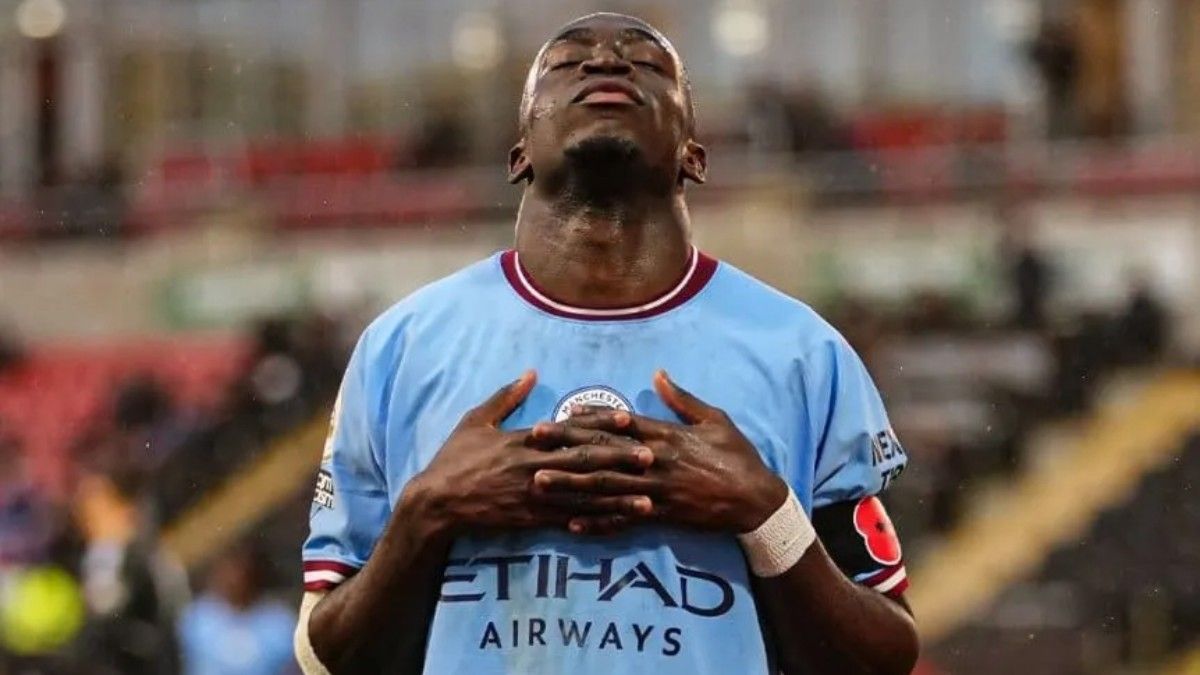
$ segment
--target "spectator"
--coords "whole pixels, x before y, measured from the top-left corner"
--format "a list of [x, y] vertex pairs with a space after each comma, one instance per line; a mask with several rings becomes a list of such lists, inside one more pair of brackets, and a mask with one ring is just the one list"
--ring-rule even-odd
[[1138, 279], [1134, 284], [1126, 309], [1119, 319], [1124, 360], [1134, 364], [1144, 364], [1150, 362], [1162, 353], [1166, 341], [1167, 315], [1163, 305], [1157, 297], [1146, 279]]
[[843, 124], [820, 91], [810, 87], [803, 87], [791, 92], [787, 102], [788, 127], [791, 150], [796, 154], [842, 150], [848, 148], [848, 140]]
[[0, 326], [0, 373], [8, 368], [15, 365], [21, 361], [23, 356], [23, 350], [17, 340], [8, 332], [4, 330], [4, 326]]
[[1075, 94], [1080, 72], [1080, 52], [1076, 31], [1072, 25], [1060, 19], [1050, 19], [1043, 23], [1038, 33], [1028, 47], [1028, 56], [1044, 86], [1046, 102], [1047, 131], [1050, 138], [1062, 138], [1077, 134], [1075, 104]]
[[1007, 268], [1007, 275], [1013, 299], [1012, 325], [1027, 330], [1039, 330], [1045, 326], [1045, 301], [1051, 289], [1052, 276], [1051, 269], [1041, 252], [1037, 250], [1029, 240], [1026, 223], [1021, 216], [1014, 212], [1012, 207], [1002, 207], [998, 215], [1001, 224], [1006, 228], [1001, 243], [1001, 261]]
[[297, 672], [292, 656], [292, 638], [296, 617], [289, 607], [278, 601], [267, 599], [263, 592], [266, 579], [265, 555], [247, 547], [224, 554], [214, 566], [209, 579], [208, 590], [183, 612], [178, 627], [185, 675], [280, 675]]
[[471, 151], [470, 141], [471, 137], [470, 129], [461, 116], [461, 106], [437, 102], [429, 106], [412, 149], [412, 160], [416, 167], [421, 169], [450, 167], [463, 164], [469, 158]]
[[86, 475], [81, 481], [76, 496], [76, 521], [85, 541], [80, 574], [88, 611], [87, 623], [73, 653], [86, 672], [96, 675], [172, 675], [178, 668], [173, 626], [177, 609], [186, 595], [186, 587], [179, 569], [152, 543], [156, 533], [150, 522], [143, 497], [144, 480], [141, 472], [126, 465], [115, 465]]
[[4, 421], [0, 419], [0, 465], [6, 468], [0, 479], [0, 572], [6, 566], [32, 563], [45, 558], [55, 533], [53, 508], [46, 498], [43, 491], [39, 491], [32, 478], [27, 457], [15, 435], [6, 430]]
[[161, 465], [185, 440], [189, 430], [196, 422], [178, 408], [163, 385], [151, 375], [143, 374], [132, 377], [119, 385], [114, 398], [112, 419], [114, 427], [112, 439], [121, 458], [137, 462], [143, 469], [152, 470]]

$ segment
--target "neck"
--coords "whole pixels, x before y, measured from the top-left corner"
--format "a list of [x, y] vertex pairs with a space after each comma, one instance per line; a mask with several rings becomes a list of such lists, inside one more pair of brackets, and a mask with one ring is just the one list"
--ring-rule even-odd
[[681, 195], [673, 195], [666, 199], [646, 202], [616, 200], [601, 207], [590, 204], [551, 202], [539, 198], [536, 190], [527, 190], [518, 216], [516, 246], [522, 266], [534, 283], [556, 301], [581, 307], [600, 308], [628, 307], [650, 301], [670, 291], [685, 273], [691, 248], [688, 213]]

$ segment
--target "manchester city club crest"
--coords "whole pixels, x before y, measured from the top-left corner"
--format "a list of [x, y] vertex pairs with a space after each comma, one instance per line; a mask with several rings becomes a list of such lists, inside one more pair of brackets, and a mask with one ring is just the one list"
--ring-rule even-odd
[[632, 412], [632, 405], [619, 393], [611, 388], [598, 385], [593, 385], [574, 390], [559, 401], [555, 406], [552, 417], [554, 422], [561, 422], [570, 417], [572, 407], [577, 405], [606, 407], [624, 411]]

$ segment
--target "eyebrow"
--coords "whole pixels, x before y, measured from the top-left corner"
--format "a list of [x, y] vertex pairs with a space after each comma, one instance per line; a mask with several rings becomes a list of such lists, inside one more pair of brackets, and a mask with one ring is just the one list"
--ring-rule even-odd
[[[593, 29], [584, 27], [577, 27], [565, 31], [556, 36], [547, 45], [547, 49], [561, 42], [594, 42], [596, 38], [596, 33]], [[618, 34], [618, 38], [624, 40], [649, 41], [665, 51], [668, 49], [658, 36], [651, 32], [642, 28], [634, 27], [629, 27], [621, 30]]]

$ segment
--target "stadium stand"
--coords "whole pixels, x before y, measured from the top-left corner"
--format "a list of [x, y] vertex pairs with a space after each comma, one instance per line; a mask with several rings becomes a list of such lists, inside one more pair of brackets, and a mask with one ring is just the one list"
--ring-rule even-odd
[[66, 344], [38, 346], [11, 358], [0, 370], [0, 435], [28, 469], [27, 479], [43, 498], [55, 503], [67, 501], [80, 465], [133, 464], [154, 475], [153, 491], [157, 518], [166, 523], [224, 480], [226, 476], [256, 457], [260, 447], [326, 408], [338, 383], [344, 356], [333, 324], [318, 318], [262, 321], [255, 333], [126, 340], [103, 344]]
[[1200, 479], [1200, 377], [1185, 373], [1163, 376], [1131, 400], [1104, 408], [1071, 438], [1058, 437], [1059, 448], [1026, 478], [986, 502], [915, 572], [913, 602], [928, 640], [938, 643], [935, 659], [950, 672], [1009, 673], [1019, 666], [1022, 673], [1097, 673], [1116, 663], [1142, 669], [1161, 663], [1168, 653], [1188, 646], [1200, 630], [1200, 589], [1195, 580], [1200, 551], [1193, 535], [1200, 526], [1200, 504], [1193, 494]]
[[[38, 345], [0, 371], [0, 422], [31, 460], [34, 480], [58, 497], [64, 496], [76, 452], [88, 453], [103, 443], [96, 436], [133, 431], [141, 419], [121, 419], [136, 412], [122, 410], [121, 395], [113, 396], [114, 391], [126, 392], [125, 408], [156, 404], [137, 402], [170, 390], [170, 405], [177, 407], [180, 415], [197, 415], [212, 412], [219, 404], [227, 388], [244, 369], [250, 344], [239, 337], [218, 336], [171, 339], [136, 340], [102, 345]], [[147, 456], [159, 452], [150, 435], [143, 442]], [[79, 433], [80, 428], [88, 430], [82, 438]]]
[[[299, 500], [307, 508], [309, 494], [295, 486], [309, 484], [327, 429], [326, 419], [319, 415], [292, 432], [275, 440], [259, 459], [232, 476], [172, 523], [163, 536], [163, 542], [186, 567], [198, 567], [250, 530], [255, 529], [283, 504]], [[293, 551], [290, 546], [283, 549], [264, 547], [264, 551], [277, 550], [291, 561]], [[297, 527], [303, 525], [305, 519], [301, 515], [295, 519]]]

